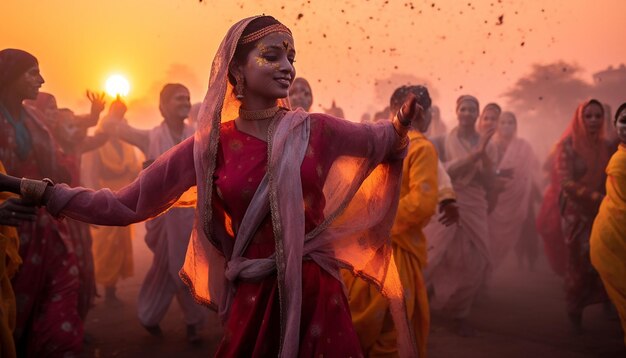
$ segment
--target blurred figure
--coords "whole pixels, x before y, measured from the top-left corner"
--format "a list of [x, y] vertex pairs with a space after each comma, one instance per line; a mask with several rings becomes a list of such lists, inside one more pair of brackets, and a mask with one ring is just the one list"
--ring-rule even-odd
[[[172, 300], [176, 297], [184, 314], [184, 319], [187, 326], [187, 338], [191, 344], [200, 340], [197, 330], [202, 324], [206, 315], [206, 309], [195, 302], [191, 294], [178, 274], [183, 265], [193, 226], [195, 212], [193, 208], [172, 208], [162, 215], [146, 222], [146, 243], [154, 254], [152, 265], [145, 278], [138, 296], [138, 314], [140, 322], [153, 335], [162, 335], [159, 324], [167, 312]], [[160, 96], [159, 108], [164, 120], [160, 125], [148, 131], [135, 129], [124, 123], [117, 129], [121, 139], [138, 147], [145, 154], [147, 166], [168, 150], [194, 134], [195, 129], [183, 122], [188, 116], [191, 105], [189, 90], [181, 84], [166, 84], [161, 91]]]
[[603, 103], [604, 112], [605, 116], [605, 120], [603, 128], [604, 128], [604, 135], [606, 140], [612, 148], [612, 152], [616, 151], [620, 143], [620, 139], [618, 136], [615, 123], [612, 116], [611, 106], [605, 103]]
[[438, 106], [432, 106], [430, 109], [432, 119], [431, 124], [425, 135], [429, 138], [435, 138], [445, 136], [447, 133], [447, 127], [441, 118], [440, 110]]
[[620, 142], [619, 148], [610, 160], [606, 170], [607, 175], [606, 186], [606, 195], [603, 199], [593, 225], [590, 241], [591, 264], [597, 269], [611, 300], [615, 305], [618, 311], [624, 335], [624, 341], [626, 345], [626, 219], [626, 168], [626, 103], [623, 103], [616, 112], [615, 119], [616, 134]]
[[39, 92], [35, 100], [25, 100], [23, 104], [31, 106], [40, 112], [41, 117], [46, 125], [50, 127], [55, 127], [54, 120], [55, 116], [58, 109], [56, 98], [52, 94], [44, 92]]
[[289, 101], [292, 109], [303, 108], [307, 112], [309, 112], [312, 106], [313, 100], [313, 96], [311, 87], [309, 83], [306, 79], [299, 77], [293, 80], [293, 82], [289, 90]]
[[488, 103], [483, 109], [479, 116], [477, 129], [479, 133], [487, 133], [485, 132], [496, 130], [498, 126], [499, 118], [502, 112], [501, 108], [498, 104], [494, 103]]
[[[110, 104], [108, 113], [99, 123], [97, 133], [101, 132], [109, 134], [109, 140], [99, 148], [87, 154], [83, 161], [82, 180], [90, 187], [95, 189], [108, 188], [112, 190], [118, 190], [133, 181], [137, 176], [141, 168], [141, 165], [135, 154], [133, 147], [123, 142], [107, 128], [114, 126], [115, 122], [122, 121], [126, 112], [126, 105], [118, 98]], [[93, 252], [96, 282], [104, 286], [105, 290], [105, 304], [116, 306], [121, 304], [116, 294], [117, 281], [133, 276], [132, 227], [99, 226], [91, 225], [91, 234], [93, 238]]]
[[[101, 131], [97, 131], [94, 136], [88, 136], [87, 131], [90, 123], [84, 123], [90, 119], [76, 116], [71, 110], [65, 108], [56, 110], [54, 118], [50, 123], [55, 125], [51, 128], [53, 136], [59, 144], [64, 155], [63, 162], [71, 177], [70, 185], [81, 185], [81, 160], [82, 154], [96, 149], [105, 144], [108, 139], [108, 135]], [[97, 293], [94, 269], [94, 260], [92, 252], [92, 238], [89, 225], [67, 217], [66, 221], [78, 260], [80, 285], [79, 294], [79, 304], [78, 308], [79, 314], [84, 321], [89, 310], [92, 306]], [[92, 102], [92, 107], [99, 109], [94, 112], [97, 119], [105, 105], [103, 95], [90, 96], [88, 91], [88, 96]]]
[[[58, 110], [56, 98], [51, 94], [43, 92], [40, 92], [35, 100], [25, 100], [24, 104], [32, 107], [41, 113], [41, 117], [46, 125], [50, 128], [56, 127], [55, 117]], [[104, 93], [99, 94], [86, 90], [86, 96], [91, 104], [90, 114], [76, 115], [78, 124], [79, 122], [81, 127], [89, 128], [96, 125], [103, 110], [105, 105], [104, 98]]]
[[375, 113], [374, 115], [373, 122], [384, 121], [388, 120], [390, 118], [391, 114], [389, 107], [387, 106], [381, 111]]
[[341, 108], [337, 106], [335, 101], [333, 99], [333, 101], [330, 108], [324, 109], [324, 112], [329, 115], [333, 116], [337, 118], [345, 119], [345, 116], [343, 111]]
[[433, 309], [447, 311], [456, 321], [456, 332], [462, 336], [474, 336], [474, 329], [468, 324], [467, 319], [479, 288], [483, 285], [490, 270], [491, 260], [488, 247], [487, 192], [494, 180], [493, 161], [495, 157], [495, 148], [489, 144], [496, 128], [487, 131], [481, 135], [476, 129], [476, 123], [479, 113], [479, 102], [474, 96], [465, 95], [458, 98], [456, 111], [459, 123], [444, 139], [440, 155], [450, 177], [456, 194], [460, 217], [458, 224], [448, 226], [436, 221], [431, 222], [424, 230], [428, 243], [429, 260], [425, 276], [428, 285], [432, 287], [431, 305]]
[[201, 107], [202, 103], [195, 103], [191, 106], [187, 120], [188, 125], [189, 125], [195, 129], [197, 128], [197, 124], [199, 112]]
[[[36, 208], [32, 206], [25, 206], [20, 204], [20, 201], [16, 200], [14, 195], [4, 192], [6, 188], [0, 188], [0, 357], [7, 358], [11, 358], [16, 357], [15, 343], [13, 337], [13, 333], [16, 323], [16, 300], [11, 281], [22, 262], [19, 253], [19, 245], [20, 245], [18, 233], [15, 227], [20, 225], [23, 220], [32, 221], [36, 219]], [[0, 173], [6, 174], [5, 169], [0, 160]]]
[[[404, 86], [396, 89], [391, 98], [390, 111], [396, 114], [408, 98], [414, 95], [424, 114], [412, 121], [408, 134], [409, 142], [408, 154], [403, 163], [403, 174], [398, 209], [391, 233], [393, 252], [405, 293], [407, 311], [418, 346], [420, 357], [425, 357], [430, 321], [427, 295], [422, 272], [426, 264], [426, 239], [421, 231], [436, 211], [438, 199], [437, 184], [437, 154], [432, 144], [423, 134], [431, 123], [428, 113], [431, 101], [428, 91], [424, 86]], [[351, 314], [356, 331], [366, 356], [397, 355], [397, 333], [394, 327], [387, 300], [369, 283], [346, 272], [344, 279], [348, 291]]]
[[[517, 120], [514, 114], [510, 112], [503, 112], [498, 121], [497, 131], [494, 137], [493, 142], [497, 150], [497, 159], [495, 165], [497, 175], [506, 172], [510, 174], [497, 196], [497, 204], [489, 216], [490, 246], [492, 257], [493, 269], [498, 268], [507, 256], [512, 247], [520, 241], [528, 241], [532, 253], [532, 242], [534, 238], [536, 248], [536, 236], [523, 237], [525, 226], [534, 227], [534, 199], [538, 190], [536, 182], [540, 166], [532, 148], [527, 141], [517, 136]], [[530, 264], [534, 264], [536, 255], [531, 253]]]
[[[600, 278], [591, 265], [589, 254], [589, 238], [593, 222], [605, 192], [604, 184], [606, 177], [604, 170], [610, 157], [609, 145], [604, 136], [604, 112], [602, 104], [596, 100], [590, 100], [579, 105], [569, 126], [562, 136], [557, 147], [552, 173], [552, 181], [542, 203], [542, 212], [559, 210], [560, 215], [555, 222], [538, 221], [544, 225], [560, 225], [562, 237], [547, 237], [542, 234], [550, 231], [539, 227], [545, 242], [546, 250], [554, 254], [564, 256], [567, 263], [565, 271], [565, 286], [568, 316], [573, 328], [577, 333], [582, 331], [582, 313], [586, 306], [608, 300]], [[565, 243], [565, 252], [557, 252], [563, 248], [559, 242]], [[546, 210], [547, 206], [555, 206], [560, 209]], [[553, 246], [556, 242], [559, 246]]]
[[[39, 209], [35, 220], [22, 223], [18, 228], [20, 243], [19, 251], [23, 264], [13, 279], [13, 283], [18, 309], [14, 335], [18, 356], [34, 357], [47, 356], [79, 355], [82, 349], [83, 333], [83, 323], [77, 311], [79, 283], [77, 258], [64, 222], [56, 220], [43, 209]], [[40, 113], [21, 103], [26, 99], [35, 100], [44, 81], [40, 73], [37, 59], [25, 51], [13, 49], [0, 50], [0, 139], [0, 159], [8, 173], [21, 177], [40, 178], [48, 177], [59, 182], [70, 182], [69, 175], [60, 161], [62, 156], [57, 145], [43, 123]]]

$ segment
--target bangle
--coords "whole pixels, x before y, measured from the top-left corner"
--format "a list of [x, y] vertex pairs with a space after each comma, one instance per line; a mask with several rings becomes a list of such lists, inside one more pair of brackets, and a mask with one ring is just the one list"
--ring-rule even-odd
[[401, 107], [396, 116], [396, 117], [401, 125], [402, 124], [405, 127], [409, 127], [411, 123], [411, 120], [407, 121], [403, 112], [403, 108]]
[[48, 178], [41, 180], [37, 180], [22, 178], [20, 182], [20, 193], [22, 198], [25, 203], [36, 205], [38, 206], [42, 204], [42, 199], [44, 194], [47, 187], [54, 184], [52, 180]]

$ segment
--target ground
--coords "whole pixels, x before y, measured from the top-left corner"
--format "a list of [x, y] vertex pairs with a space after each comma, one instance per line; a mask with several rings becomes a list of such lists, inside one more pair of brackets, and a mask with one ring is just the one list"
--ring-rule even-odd
[[[478, 336], [471, 338], [461, 338], [452, 333], [451, 322], [435, 313], [430, 335], [429, 358], [464, 357], [468, 358], [489, 357], [523, 358], [532, 357], [567, 358], [600, 357], [626, 357], [619, 321], [608, 319], [601, 306], [592, 306], [585, 311], [584, 320], [585, 333], [581, 335], [571, 334], [565, 313], [561, 280], [551, 272], [542, 258], [534, 272], [519, 268], [513, 263], [507, 263], [504, 268], [495, 273], [488, 292], [476, 305], [470, 318], [478, 330]], [[87, 318], [86, 330], [92, 339], [86, 346], [86, 357], [211, 357], [222, 335], [215, 313], [210, 314], [208, 323], [202, 332], [203, 344], [190, 346], [185, 340], [185, 328], [179, 306], [174, 302], [161, 325], [164, 333], [164, 338], [153, 338], [140, 325], [136, 317], [136, 300], [141, 282], [153, 258], [143, 241], [143, 235], [140, 230], [133, 243], [136, 269], [134, 277], [120, 283], [118, 290], [120, 298], [126, 303], [121, 307], [107, 307], [100, 298]]]

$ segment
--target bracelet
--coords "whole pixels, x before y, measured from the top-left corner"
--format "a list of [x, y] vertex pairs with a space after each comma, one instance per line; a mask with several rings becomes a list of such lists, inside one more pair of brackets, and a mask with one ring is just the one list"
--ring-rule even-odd
[[22, 198], [25, 203], [36, 205], [38, 206], [42, 204], [42, 199], [46, 189], [49, 186], [54, 185], [53, 181], [48, 178], [41, 180], [37, 180], [22, 178], [20, 182], [20, 193]]
[[410, 119], [407, 123], [405, 116], [403, 112], [403, 108], [401, 107], [396, 116], [399, 122], [405, 127], [409, 127], [411, 123]]

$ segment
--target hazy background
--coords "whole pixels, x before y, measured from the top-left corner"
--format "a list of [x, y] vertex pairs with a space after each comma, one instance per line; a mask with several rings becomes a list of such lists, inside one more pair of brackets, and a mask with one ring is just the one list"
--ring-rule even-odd
[[[542, 155], [558, 136], [572, 115], [577, 101], [595, 95], [614, 106], [626, 99], [626, 69], [618, 67], [626, 61], [624, 13], [626, 2], [620, 0], [514, 1], [498, 0], [476, 1], [466, 0], [397, 1], [373, 0], [353, 1], [331, 0], [290, 1], [130, 0], [1, 0], [0, 46], [25, 49], [38, 57], [46, 83], [42, 90], [55, 94], [60, 105], [82, 112], [89, 108], [83, 92], [86, 88], [102, 90], [107, 77], [115, 72], [125, 75], [131, 83], [129, 120], [137, 126], [149, 128], [160, 121], [157, 106], [158, 92], [165, 82], [182, 82], [190, 88], [193, 102], [202, 101], [208, 79], [209, 67], [216, 49], [230, 25], [243, 17], [263, 13], [273, 15], [292, 29], [296, 42], [298, 75], [308, 78], [314, 90], [314, 112], [329, 107], [333, 99], [342, 107], [348, 119], [359, 120], [364, 112], [372, 113], [385, 107], [392, 89], [406, 82], [428, 83], [447, 123], [454, 124], [454, 101], [459, 94], [475, 94], [483, 104], [494, 100], [518, 112], [522, 134], [533, 139], [537, 150]], [[613, 65], [614, 71], [594, 79], [594, 74], [605, 70]]]

